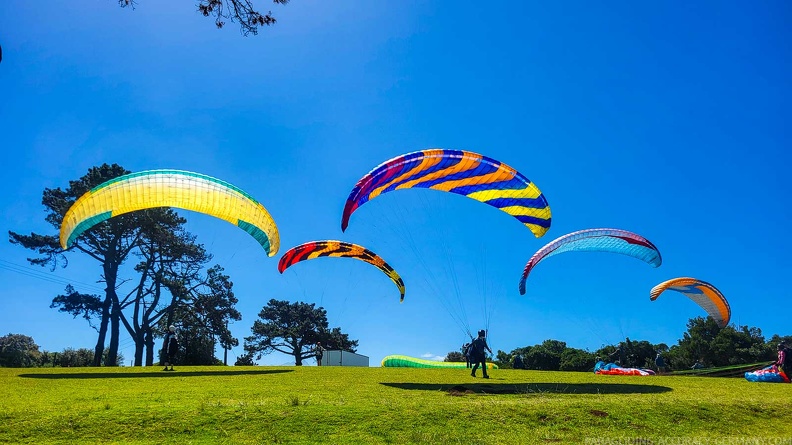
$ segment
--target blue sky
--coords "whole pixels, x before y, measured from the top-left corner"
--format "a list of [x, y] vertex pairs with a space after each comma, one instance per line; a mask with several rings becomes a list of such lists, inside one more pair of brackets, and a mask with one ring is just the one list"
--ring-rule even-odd
[[[6, 231], [52, 233], [40, 201], [44, 188], [63, 187], [100, 163], [117, 163], [132, 171], [159, 168], [186, 169], [221, 178], [249, 192], [267, 207], [279, 226], [283, 251], [313, 239], [338, 239], [363, 244], [380, 254], [402, 274], [408, 291], [403, 305], [393, 284], [376, 269], [354, 260], [320, 259], [296, 265], [282, 275], [253, 239], [233, 225], [187, 211], [188, 225], [232, 278], [243, 319], [231, 326], [238, 339], [248, 335], [259, 310], [271, 298], [312, 302], [327, 308], [330, 322], [360, 341], [359, 351], [376, 367], [385, 355], [443, 356], [465, 342], [464, 328], [489, 327], [491, 347], [507, 351], [553, 338], [590, 350], [628, 338], [673, 344], [681, 337], [688, 319], [705, 313], [680, 293], [649, 302], [649, 289], [663, 280], [689, 275], [715, 284], [732, 304], [732, 323], [760, 327], [766, 335], [791, 333], [777, 309], [789, 304], [789, 203], [791, 63], [788, 23], [792, 6], [784, 1], [679, 3], [503, 2], [495, 5], [469, 1], [293, 1], [285, 6], [257, 3], [275, 14], [279, 23], [256, 36], [242, 37], [234, 23], [219, 31], [188, 2], [139, 3], [135, 10], [118, 8], [116, 2], [70, 2], [44, 9], [23, 0], [0, 2], [0, 143], [3, 161], [0, 226]], [[480, 152], [515, 167], [538, 185], [553, 208], [553, 225], [540, 240], [508, 215], [469, 199], [429, 190], [395, 192], [360, 207], [345, 234], [339, 228], [344, 201], [357, 180], [381, 162], [399, 154], [434, 147]], [[70, 267], [53, 272], [26, 264], [30, 251], [0, 242], [0, 333], [29, 334], [45, 350], [94, 346], [96, 333], [83, 322], [48, 307], [69, 282], [82, 291], [98, 292], [99, 265], [72, 254]], [[594, 227], [615, 227], [640, 233], [658, 246], [665, 262], [657, 270], [629, 257], [596, 253], [565, 253], [540, 264], [531, 275], [525, 297], [516, 288], [524, 264], [544, 243], [571, 231]], [[276, 353], [261, 359], [260, 364], [289, 364], [291, 358]], [[125, 335], [121, 341], [128, 362], [132, 357], [132, 342]]]

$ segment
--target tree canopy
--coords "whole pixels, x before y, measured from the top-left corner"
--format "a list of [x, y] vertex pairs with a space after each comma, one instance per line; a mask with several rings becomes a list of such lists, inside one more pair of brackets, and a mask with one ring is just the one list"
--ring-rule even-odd
[[775, 342], [766, 342], [760, 328], [753, 327], [729, 325], [723, 328], [719, 328], [716, 322], [710, 318], [697, 317], [689, 320], [686, 331], [676, 345], [672, 346], [666, 354], [666, 361], [673, 370], [689, 369], [697, 360], [706, 367], [713, 367], [769, 361], [775, 358]]
[[712, 318], [697, 317], [689, 320], [686, 331], [676, 345], [669, 346], [664, 343], [654, 344], [645, 340], [632, 340], [628, 337], [623, 341], [613, 345], [605, 345], [593, 352], [569, 347], [563, 342], [555, 340], [546, 340], [541, 344], [516, 348], [510, 352], [498, 351], [496, 362], [501, 368], [509, 368], [517, 356], [521, 357], [526, 369], [573, 371], [592, 371], [596, 361], [612, 362], [624, 367], [656, 368], [654, 360], [659, 352], [663, 355], [667, 368], [674, 371], [690, 369], [692, 365], [698, 361], [706, 367], [715, 367], [742, 364], [752, 364], [775, 359], [776, 344], [783, 342], [792, 343], [792, 336], [774, 335], [771, 339], [766, 341], [760, 329], [755, 327], [729, 325], [721, 329]]
[[[27, 259], [32, 265], [55, 267], [68, 267], [68, 255], [81, 254], [97, 261], [101, 267], [100, 280], [105, 283], [105, 295], [95, 295], [78, 292], [71, 286], [66, 286], [66, 292], [53, 298], [51, 307], [87, 321], [98, 333], [94, 354], [93, 365], [117, 366], [121, 325], [135, 342], [134, 362], [136, 366], [153, 364], [155, 345], [157, 323], [173, 324], [174, 310], [179, 309], [179, 316], [191, 319], [191, 324], [204, 330], [194, 333], [207, 338], [201, 340], [212, 356], [217, 337], [222, 347], [229, 348], [237, 345], [239, 341], [232, 337], [227, 327], [229, 320], [238, 320], [242, 317], [233, 307], [237, 300], [233, 295], [231, 279], [223, 274], [219, 264], [205, 270], [212, 257], [183, 226], [187, 221], [170, 208], [155, 208], [118, 215], [95, 225], [78, 236], [67, 250], [61, 249], [58, 233], [65, 214], [72, 204], [92, 188], [130, 172], [118, 165], [103, 164], [89, 169], [86, 175], [69, 183], [68, 189], [44, 189], [42, 201], [46, 209], [45, 220], [58, 231], [52, 234], [25, 234], [9, 231], [9, 242], [37, 252], [37, 257]], [[140, 260], [122, 268], [131, 258]], [[105, 349], [108, 333], [110, 339], [106, 354]]]
[[35, 342], [32, 337], [20, 334], [9, 334], [0, 338], [0, 367], [29, 367], [36, 366], [39, 361], [41, 353], [38, 346]]
[[314, 346], [318, 340], [328, 349], [338, 349], [356, 353], [358, 341], [349, 339], [348, 334], [344, 334], [339, 327], [328, 329], [327, 313], [325, 309], [312, 303], [280, 301], [272, 298], [258, 315], [259, 319], [255, 321], [251, 329], [253, 335], [245, 338], [244, 349], [249, 354], [255, 354], [257, 359], [274, 351], [294, 356], [296, 365], [301, 367], [303, 360], [315, 357]]
[[[101, 307], [98, 326], [99, 333], [94, 354], [94, 366], [100, 366], [109, 324], [111, 334], [109, 362], [115, 364], [118, 345], [119, 314], [118, 297], [116, 293], [119, 268], [126, 261], [138, 238], [140, 225], [135, 220], [139, 215], [131, 214], [111, 219], [80, 236], [75, 244], [68, 252], [80, 252], [98, 261], [102, 268], [102, 280], [106, 285]], [[56, 231], [52, 234], [42, 234], [32, 233], [28, 235], [9, 231], [9, 242], [37, 252], [38, 256], [27, 260], [33, 265], [48, 266], [53, 270], [59, 266], [64, 267], [68, 265], [66, 253], [61, 247], [59, 241], [59, 229], [64, 216], [71, 205], [83, 194], [99, 184], [129, 172], [117, 164], [100, 166], [92, 168], [82, 177], [69, 183], [69, 188], [44, 189], [42, 203], [48, 211], [44, 218]], [[67, 290], [67, 296], [82, 297]], [[53, 305], [60, 306], [60, 301], [53, 301]], [[75, 314], [73, 310], [68, 309], [65, 311]]]
[[226, 350], [239, 345], [238, 340], [232, 336], [228, 326], [231, 321], [241, 320], [241, 313], [234, 307], [238, 301], [233, 292], [233, 284], [220, 266], [214, 266], [207, 271], [207, 275], [195, 284], [190, 294], [192, 298], [183, 301], [174, 307], [173, 315], [170, 321], [165, 318], [160, 319], [157, 331], [163, 335], [168, 326], [174, 325], [178, 327], [180, 341], [182, 348], [178, 362], [185, 365], [211, 365], [218, 364], [215, 354], [217, 343]]

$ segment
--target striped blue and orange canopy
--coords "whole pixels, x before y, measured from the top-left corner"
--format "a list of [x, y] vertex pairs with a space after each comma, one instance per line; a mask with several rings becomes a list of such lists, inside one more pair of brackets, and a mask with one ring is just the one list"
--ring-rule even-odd
[[538, 238], [546, 233], [551, 223], [551, 211], [546, 198], [536, 185], [515, 169], [497, 160], [470, 151], [438, 149], [428, 149], [398, 156], [379, 165], [359, 180], [347, 199], [342, 218], [342, 230], [346, 230], [350, 217], [360, 206], [382, 194], [396, 190], [415, 188], [425, 188], [459, 194], [495, 207], [519, 220]]

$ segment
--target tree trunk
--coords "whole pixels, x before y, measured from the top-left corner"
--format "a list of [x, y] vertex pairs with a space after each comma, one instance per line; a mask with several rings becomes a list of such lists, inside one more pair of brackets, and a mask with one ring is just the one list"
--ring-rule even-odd
[[146, 363], [145, 361], [146, 366], [153, 366], [154, 350], [155, 346], [152, 332], [149, 325], [147, 326], [145, 335], [146, 353]]
[[95, 352], [93, 366], [101, 366], [108, 323], [110, 317], [111, 297], [107, 295], [102, 307], [102, 315], [97, 343], [95, 347]]
[[117, 299], [114, 296], [113, 300], [110, 323], [111, 329], [111, 336], [110, 341], [106, 366], [117, 366], [118, 349], [120, 332], [120, 313], [121, 309]]
[[135, 341], [135, 347], [134, 366], [143, 366], [144, 341], [144, 333], [141, 331], [137, 333]]
[[106, 282], [106, 293], [111, 305], [110, 310], [110, 329], [111, 333], [107, 361], [104, 366], [117, 366], [118, 348], [119, 343], [120, 313], [121, 312], [116, 291], [118, 264], [115, 251], [110, 251], [106, 256], [105, 262], [103, 265], [104, 274]]

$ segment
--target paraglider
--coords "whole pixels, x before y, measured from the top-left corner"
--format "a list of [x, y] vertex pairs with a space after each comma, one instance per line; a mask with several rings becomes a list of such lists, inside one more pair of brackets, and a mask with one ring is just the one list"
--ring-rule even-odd
[[718, 326], [722, 328], [728, 325], [731, 314], [729, 303], [721, 292], [711, 284], [704, 281], [688, 277], [679, 277], [661, 283], [652, 288], [650, 292], [650, 299], [654, 302], [665, 290], [673, 290], [683, 294], [695, 302], [700, 306], [717, 322]]
[[656, 268], [661, 265], [662, 259], [659, 251], [653, 243], [638, 234], [624, 230], [608, 228], [599, 228], [576, 231], [562, 236], [550, 242], [537, 251], [529, 260], [524, 269], [519, 285], [519, 294], [525, 294], [526, 281], [528, 276], [535, 266], [545, 259], [564, 252], [579, 251], [610, 252], [630, 256], [643, 261]]
[[[466, 362], [444, 362], [421, 359], [402, 355], [390, 355], [385, 357], [384, 357], [381, 363], [382, 367], [398, 367], [421, 368], [466, 368]], [[486, 365], [488, 369], [498, 369], [498, 367], [495, 363], [487, 362]]]
[[751, 372], [745, 372], [744, 376], [748, 381], [757, 382], [790, 383], [789, 373], [789, 369], [792, 364], [792, 349], [788, 348], [785, 342], [782, 342], [777, 345], [778, 355], [778, 359], [773, 363], [761, 369]]
[[[442, 203], [454, 200], [447, 194], [454, 194], [495, 208], [517, 220], [537, 238], [544, 236], [551, 224], [551, 209], [542, 191], [524, 175], [513, 168], [495, 159], [474, 152], [433, 148], [400, 155], [379, 164], [357, 181], [346, 200], [341, 219], [341, 229], [345, 231], [354, 212], [366, 203], [392, 191], [416, 189], [429, 189], [448, 193], [436, 194]], [[404, 203], [399, 199], [392, 200], [393, 205], [386, 205], [387, 198], [377, 213], [383, 224], [373, 222], [372, 226], [383, 227], [402, 239], [400, 247], [409, 248], [407, 255], [415, 255], [415, 261], [424, 266], [428, 292], [437, 298], [466, 335], [472, 337], [468, 315], [472, 311], [465, 301], [456, 268], [457, 254], [454, 250], [459, 243], [469, 247], [480, 242], [482, 251], [486, 249], [487, 237], [472, 235], [469, 241], [445, 231], [446, 225], [426, 224], [417, 231], [408, 224], [414, 220], [403, 211], [397, 212], [398, 203]], [[482, 306], [483, 326], [488, 328], [497, 297], [503, 293], [498, 289], [490, 289], [478, 298]], [[485, 277], [487, 255], [477, 255], [475, 263], [469, 263], [464, 266], [478, 268], [479, 276]], [[429, 255], [445, 255], [445, 260], [430, 265], [424, 255], [429, 251]], [[441, 214], [439, 207], [423, 203], [428, 216]], [[415, 198], [423, 199], [433, 193], [414, 193]], [[455, 213], [444, 213], [443, 217], [455, 216]], [[402, 191], [399, 196], [410, 194]], [[472, 227], [467, 229], [470, 234]]]
[[224, 181], [203, 174], [180, 170], [163, 169], [143, 171], [124, 175], [102, 183], [84, 194], [66, 212], [60, 228], [60, 244], [63, 249], [69, 248], [82, 233], [99, 223], [119, 215], [139, 210], [161, 207], [172, 207], [204, 213], [237, 225], [256, 239], [269, 256], [274, 256], [280, 247], [279, 232], [273, 219], [264, 206], [240, 189]]
[[605, 363], [604, 361], [600, 361], [595, 364], [594, 373], [600, 375], [621, 375], [644, 376], [656, 375], [655, 371], [645, 368], [625, 368], [613, 363]]
[[784, 383], [790, 383], [790, 379], [780, 370], [775, 365], [771, 365], [756, 371], [750, 372], [745, 372], [744, 376], [746, 380], [753, 382]]
[[395, 270], [377, 254], [362, 246], [346, 242], [334, 240], [324, 240], [320, 241], [313, 241], [301, 244], [288, 250], [279, 260], [278, 269], [281, 274], [291, 266], [299, 262], [306, 260], [323, 257], [343, 257], [354, 258], [371, 264], [378, 268], [390, 278], [398, 288], [400, 292], [400, 302], [403, 302], [405, 294], [405, 286], [403, 280]]
[[491, 158], [470, 151], [435, 149], [428, 149], [398, 156], [379, 165], [359, 180], [347, 199], [342, 217], [342, 231], [346, 230], [351, 214], [362, 205], [382, 194], [395, 190], [414, 188], [426, 188], [459, 194], [495, 207], [519, 220], [538, 238], [546, 233], [551, 223], [551, 211], [546, 199], [538, 187], [526, 177], [511, 167]]

